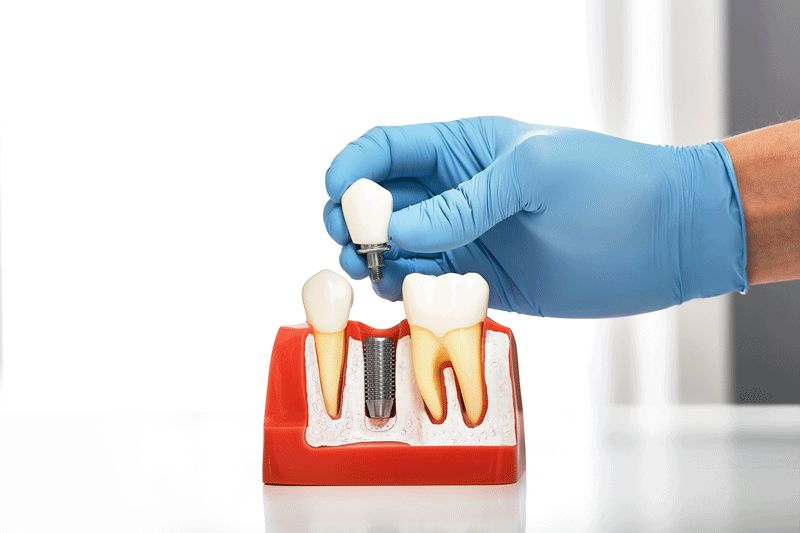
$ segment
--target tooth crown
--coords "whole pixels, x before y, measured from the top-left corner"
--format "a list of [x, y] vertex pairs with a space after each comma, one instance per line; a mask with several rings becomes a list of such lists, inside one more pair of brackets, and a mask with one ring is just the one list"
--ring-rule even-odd
[[382, 244], [388, 242], [388, 228], [393, 208], [393, 199], [390, 192], [371, 180], [362, 178], [349, 187], [345, 192], [341, 202], [344, 216], [353, 244]]
[[333, 333], [341, 331], [346, 328], [353, 299], [353, 291], [348, 281], [340, 275], [328, 269], [324, 269], [310, 278], [305, 284], [302, 291], [302, 297], [308, 322], [316, 332]]
[[409, 324], [426, 328], [438, 337], [442, 337], [450, 331], [475, 325], [485, 319], [489, 296], [489, 288], [487, 283], [479, 274], [469, 273], [464, 275], [448, 274], [437, 276], [416, 274], [407, 275], [403, 284], [403, 297], [406, 314]]

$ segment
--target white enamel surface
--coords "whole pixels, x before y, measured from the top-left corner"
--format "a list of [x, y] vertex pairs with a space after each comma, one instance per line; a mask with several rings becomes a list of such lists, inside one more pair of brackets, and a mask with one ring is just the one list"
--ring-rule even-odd
[[408, 335], [398, 341], [396, 353], [396, 415], [382, 432], [368, 428], [369, 419], [365, 416], [363, 348], [361, 341], [350, 338], [347, 362], [342, 398], [342, 416], [335, 421], [327, 415], [322, 397], [315, 345], [312, 336], [307, 337], [305, 351], [306, 373], [306, 389], [308, 400], [308, 425], [306, 429], [306, 440], [310, 446], [336, 446], [359, 442], [395, 441], [417, 446], [436, 445], [514, 445], [516, 441], [516, 424], [509, 356], [509, 338], [507, 334], [488, 330], [486, 335], [484, 372], [489, 400], [485, 419], [478, 427], [470, 428], [465, 424], [461, 412], [453, 369], [449, 367], [444, 371], [447, 416], [441, 424], [433, 424], [427, 416], [414, 374], [410, 339]]
[[361, 178], [348, 188], [342, 197], [342, 208], [345, 219], [352, 241], [356, 244], [382, 244], [388, 242], [388, 227], [393, 207], [393, 199], [390, 192], [371, 180]]
[[318, 332], [333, 333], [344, 330], [347, 324], [353, 300], [353, 290], [348, 281], [340, 275], [328, 269], [324, 269], [310, 278], [303, 286], [302, 297], [308, 323]]
[[453, 329], [468, 327], [484, 320], [488, 309], [489, 287], [486, 281], [477, 273], [461, 275], [451, 273], [440, 276], [424, 275], [415, 273], [407, 275], [403, 284], [403, 300], [409, 324], [424, 327], [440, 338]]

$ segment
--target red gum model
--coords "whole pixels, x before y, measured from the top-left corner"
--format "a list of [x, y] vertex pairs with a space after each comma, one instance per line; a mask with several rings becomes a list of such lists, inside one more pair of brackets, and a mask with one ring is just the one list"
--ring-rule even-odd
[[[311, 447], [305, 439], [308, 416], [305, 375], [305, 338], [313, 332], [308, 324], [280, 328], [273, 349], [270, 365], [264, 423], [263, 480], [264, 484], [307, 485], [456, 485], [505, 484], [517, 482], [525, 468], [524, 436], [516, 345], [511, 330], [488, 319], [484, 321], [483, 346], [487, 329], [509, 335], [509, 354], [516, 424], [516, 444], [511, 446], [414, 446], [399, 442], [368, 442], [334, 446]], [[346, 337], [363, 341], [367, 337], [391, 337], [396, 341], [410, 333], [406, 320], [394, 327], [382, 331], [359, 322], [349, 321], [346, 330]]]

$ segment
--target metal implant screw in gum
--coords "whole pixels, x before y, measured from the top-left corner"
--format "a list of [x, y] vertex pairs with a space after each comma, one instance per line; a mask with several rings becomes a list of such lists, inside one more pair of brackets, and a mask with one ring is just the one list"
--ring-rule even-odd
[[364, 361], [365, 399], [368, 418], [383, 419], [390, 419], [395, 400], [395, 379], [396, 357], [393, 338], [385, 337], [367, 337], [363, 343]]

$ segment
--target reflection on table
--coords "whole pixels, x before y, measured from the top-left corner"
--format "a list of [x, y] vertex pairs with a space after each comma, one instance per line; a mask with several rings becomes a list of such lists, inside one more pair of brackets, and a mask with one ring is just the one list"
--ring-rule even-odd
[[505, 486], [447, 487], [303, 487], [265, 486], [263, 492], [266, 532], [439, 533], [549, 531], [740, 531], [779, 532], [800, 531], [800, 406], [758, 407], [706, 406], [615, 407], [569, 412], [552, 407], [526, 410], [527, 471], [518, 484]]
[[525, 475], [518, 483], [509, 485], [459, 486], [319, 487], [281, 486], [264, 486], [264, 505], [266, 532], [360, 533], [406, 533], [422, 531], [454, 533], [517, 533], [525, 530]]
[[263, 486], [260, 477], [262, 413], [170, 414], [138, 413], [125, 414], [0, 413], [0, 531], [48, 532], [53, 531], [175, 532], [228, 531], [383, 533], [425, 533], [551, 531], [715, 531], [800, 532], [800, 407], [673, 406], [567, 409], [555, 404], [526, 406], [527, 473], [515, 485], [447, 487], [305, 487]]

